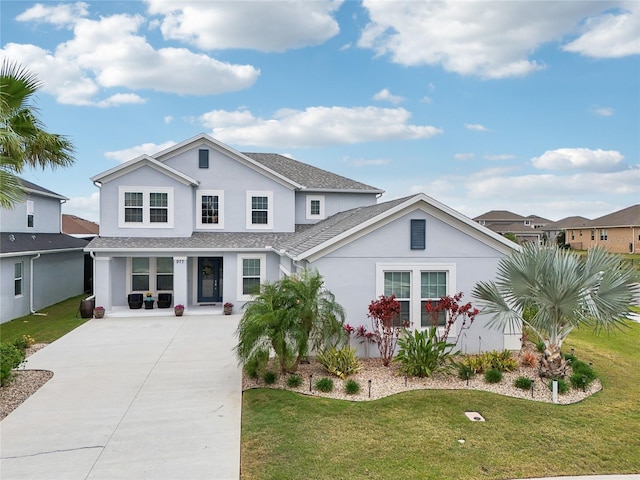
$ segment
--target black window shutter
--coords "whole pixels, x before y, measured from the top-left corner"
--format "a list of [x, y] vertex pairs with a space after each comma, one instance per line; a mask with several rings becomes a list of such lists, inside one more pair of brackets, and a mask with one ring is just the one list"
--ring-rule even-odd
[[204, 149], [200, 149], [199, 152], [199, 168], [209, 168], [209, 150]]
[[424, 250], [426, 247], [426, 220], [422, 219], [411, 219], [411, 250]]

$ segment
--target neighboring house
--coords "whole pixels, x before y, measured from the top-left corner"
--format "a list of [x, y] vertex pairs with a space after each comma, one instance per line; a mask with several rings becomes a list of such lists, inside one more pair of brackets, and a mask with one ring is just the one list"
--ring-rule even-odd
[[582, 226], [567, 228], [566, 241], [573, 249], [584, 250], [598, 246], [603, 248], [612, 253], [640, 253], [640, 203], [595, 219]]
[[524, 217], [518, 214], [504, 210], [492, 210], [472, 219], [482, 225], [501, 235], [512, 234], [514, 235], [518, 243], [523, 244], [528, 242], [540, 245], [548, 241], [542, 228], [551, 221], [542, 217], [531, 215]]
[[[367, 307], [377, 296], [395, 294], [402, 306], [402, 318], [418, 329], [429, 325], [423, 305], [462, 290], [467, 301], [477, 281], [493, 279], [500, 260], [518, 246], [422, 193], [377, 204], [382, 190], [276, 154], [241, 153], [206, 135], [199, 135], [153, 156], [141, 156], [91, 178], [101, 189], [100, 236], [91, 241], [86, 250], [95, 257], [95, 303], [105, 306], [108, 315], [127, 308], [129, 293], [171, 294], [173, 303], [187, 305], [187, 311], [233, 302], [237, 309], [251, 299], [251, 295], [262, 282], [273, 281], [306, 268], [318, 270], [339, 303], [345, 308], [349, 324], [370, 326]], [[481, 317], [462, 337], [461, 347], [466, 351], [519, 348], [520, 332], [488, 331]]]
[[0, 209], [0, 293], [0, 323], [35, 312], [47, 306], [83, 292], [84, 256], [83, 248], [88, 244], [87, 240], [75, 238], [61, 233], [61, 203], [69, 199], [27, 181], [22, 180], [26, 195], [24, 201], [15, 205], [13, 209]]
[[[62, 214], [62, 232], [76, 238], [81, 238], [89, 241], [99, 235], [99, 224], [70, 214]], [[93, 260], [87, 252], [84, 257], [84, 291], [93, 291]]]
[[568, 246], [570, 236], [566, 234], [570, 229], [573, 231], [574, 241], [577, 236], [582, 242], [583, 232], [589, 232], [589, 227], [587, 226], [591, 220], [581, 216], [570, 216], [572, 217], [567, 217], [556, 222], [552, 222], [545, 225], [543, 229], [548, 239], [549, 245], [555, 245], [558, 243], [557, 238], [563, 231], [565, 234], [565, 240], [564, 244]]

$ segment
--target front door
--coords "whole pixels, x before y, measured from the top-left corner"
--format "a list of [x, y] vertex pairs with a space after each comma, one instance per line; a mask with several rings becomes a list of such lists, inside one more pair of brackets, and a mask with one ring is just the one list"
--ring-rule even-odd
[[198, 303], [216, 303], [222, 301], [222, 257], [198, 257]]

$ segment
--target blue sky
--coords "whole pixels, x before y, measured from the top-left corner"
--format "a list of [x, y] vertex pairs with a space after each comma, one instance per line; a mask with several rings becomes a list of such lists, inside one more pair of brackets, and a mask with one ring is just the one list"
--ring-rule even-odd
[[43, 84], [36, 101], [47, 130], [69, 136], [77, 148], [76, 165], [65, 170], [28, 170], [23, 177], [70, 198], [62, 211], [98, 221], [98, 191], [89, 178], [143, 153], [152, 154], [204, 132], [242, 152], [278, 152], [385, 190], [384, 201], [421, 191], [472, 218], [494, 208], [556, 220], [574, 215], [594, 218], [640, 202], [640, 2], [555, 1], [481, 2], [362, 1], [236, 2], [152, 0], [144, 1], [51, 2], [1, 1], [1, 58], [13, 59], [37, 73]]

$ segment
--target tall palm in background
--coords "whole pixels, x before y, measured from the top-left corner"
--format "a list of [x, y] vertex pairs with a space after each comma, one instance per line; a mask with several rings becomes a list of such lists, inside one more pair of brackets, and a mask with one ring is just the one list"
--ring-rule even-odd
[[73, 155], [74, 147], [66, 137], [46, 132], [43, 124], [37, 116], [37, 111], [32, 102], [35, 93], [42, 85], [35, 74], [20, 66], [5, 59], [0, 68], [0, 207], [11, 208], [24, 197], [24, 191], [18, 175], [24, 170], [25, 166], [45, 168], [71, 165], [74, 161]]
[[[566, 371], [566, 364], [561, 355], [562, 343], [574, 328], [582, 325], [591, 326], [597, 331], [622, 327], [630, 309], [637, 280], [637, 273], [617, 255], [610, 254], [599, 248], [589, 250], [585, 258], [576, 253], [554, 247], [540, 247], [529, 245], [500, 261], [495, 282], [478, 282], [472, 295], [480, 300], [483, 312], [493, 314], [489, 325], [499, 328], [512, 327], [521, 321], [535, 332], [546, 345], [541, 364], [541, 374], [551, 377], [562, 377]], [[525, 309], [534, 313], [529, 317], [522, 317]]]

